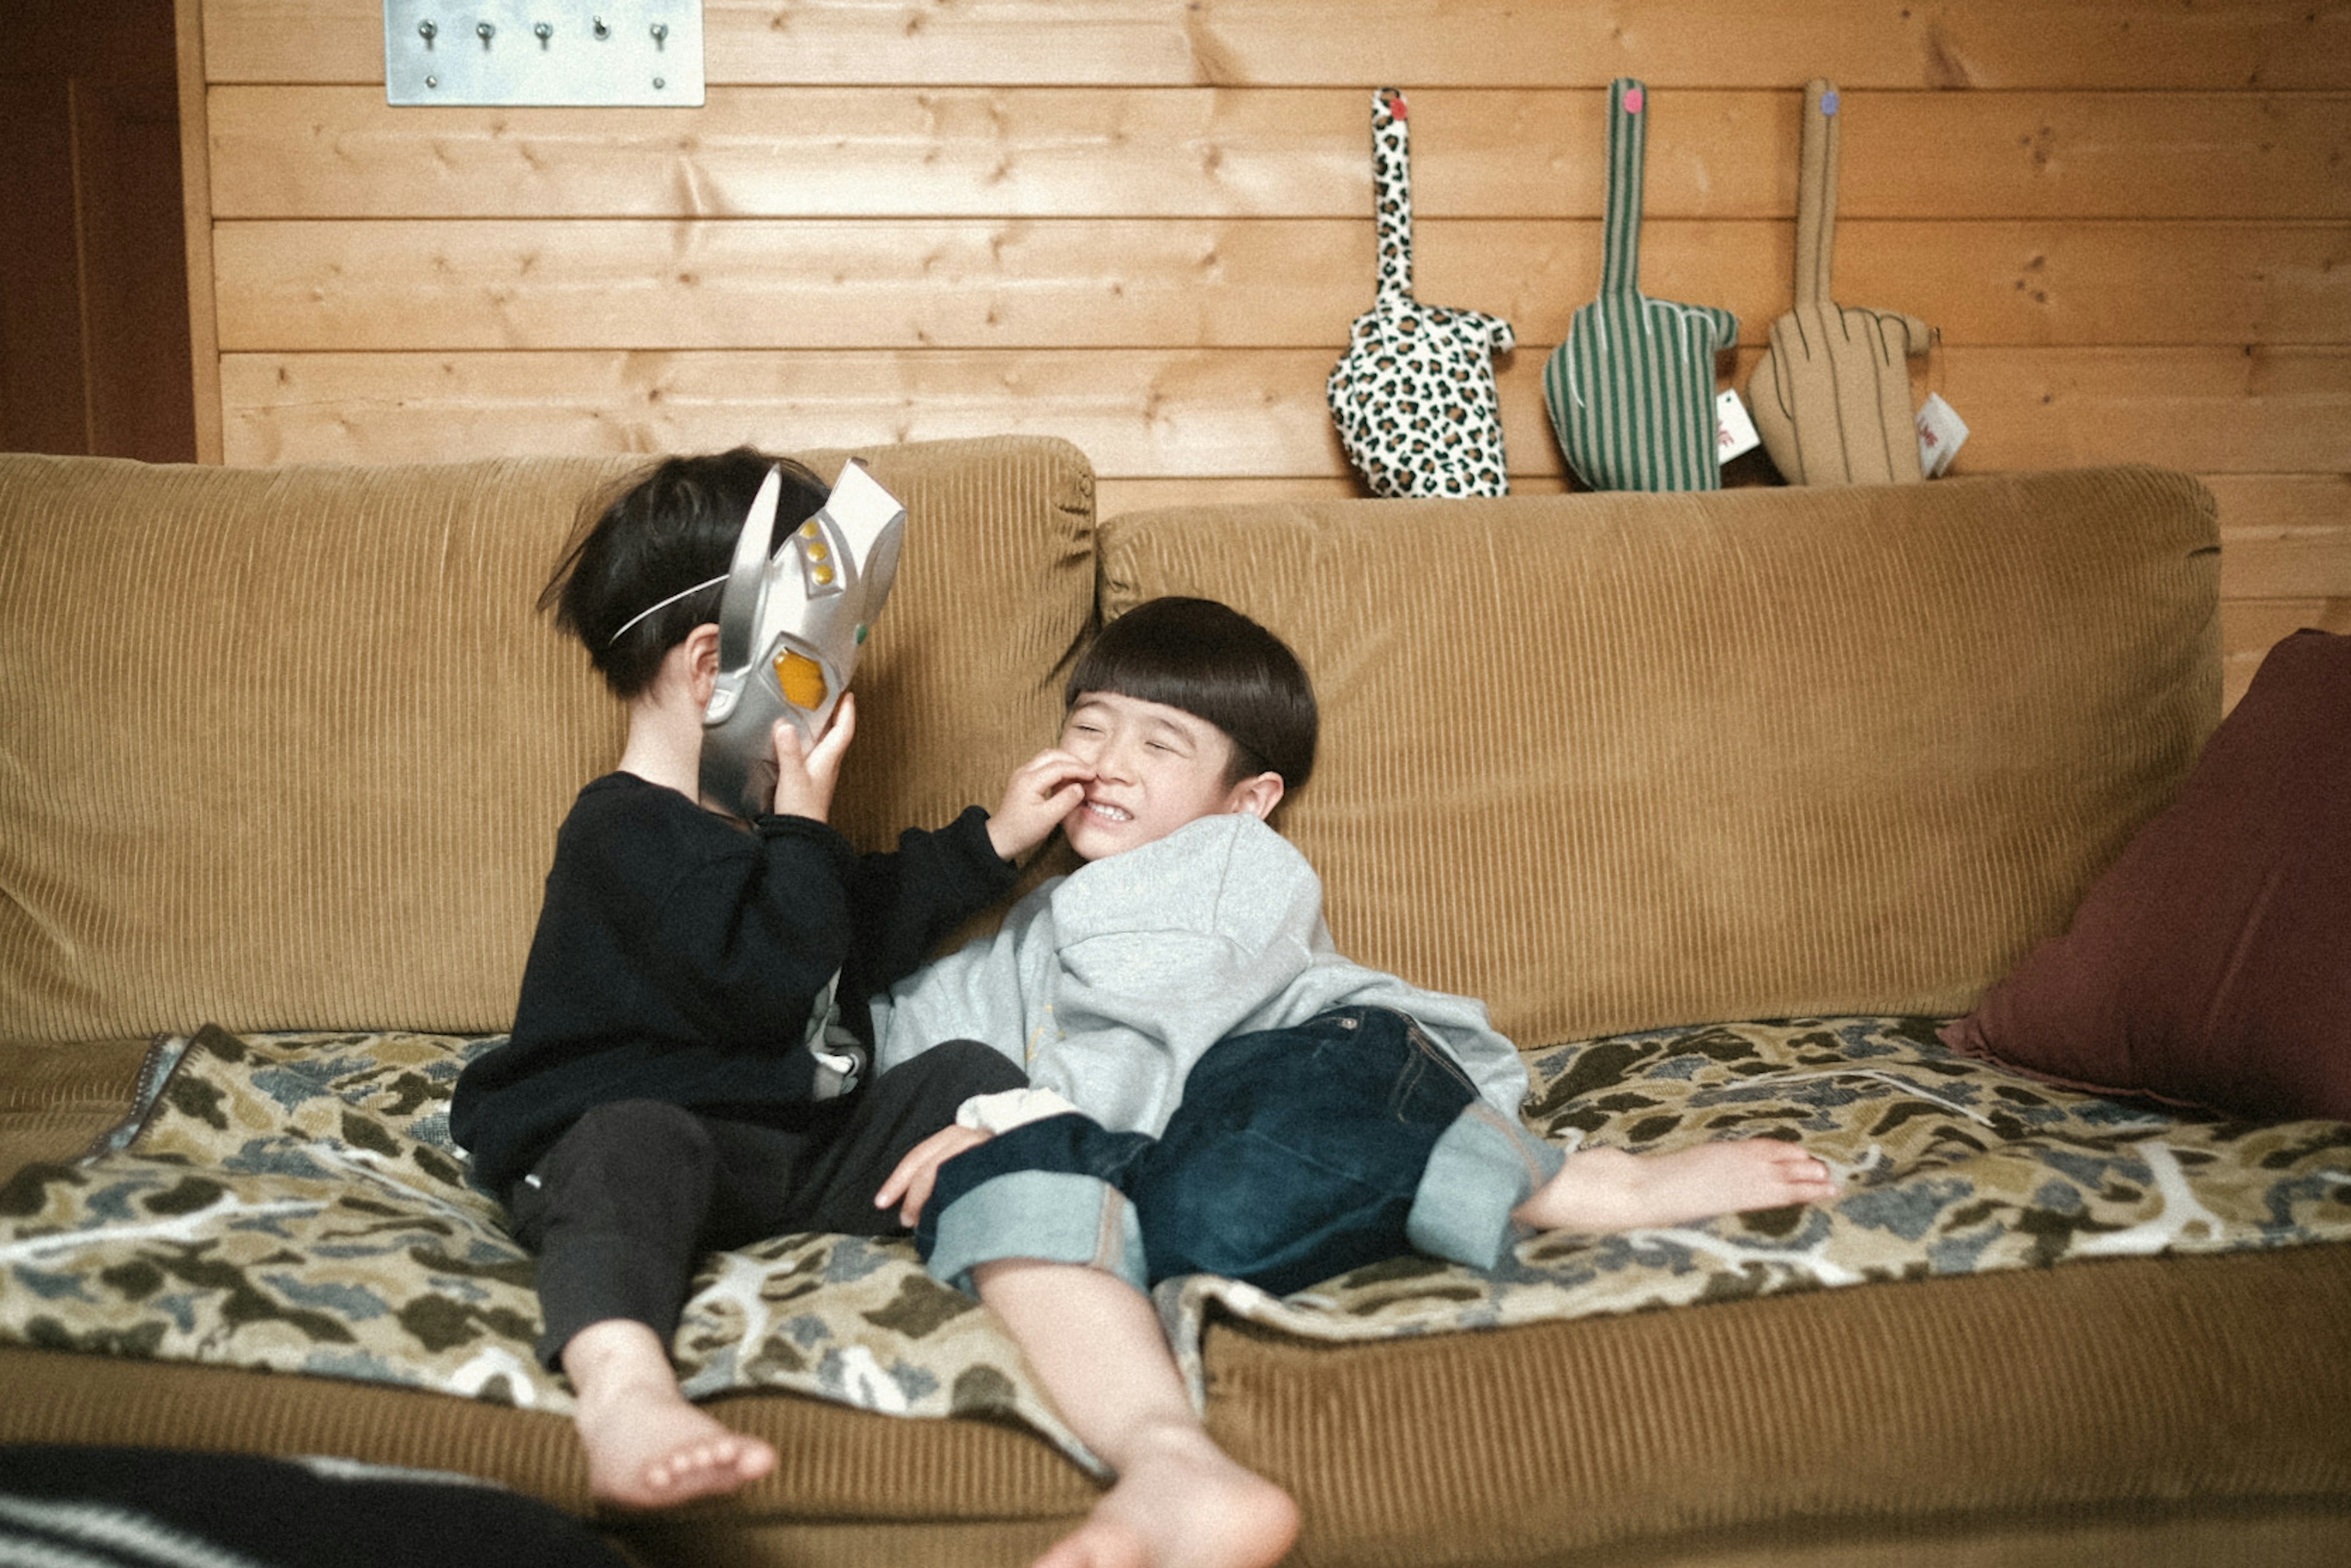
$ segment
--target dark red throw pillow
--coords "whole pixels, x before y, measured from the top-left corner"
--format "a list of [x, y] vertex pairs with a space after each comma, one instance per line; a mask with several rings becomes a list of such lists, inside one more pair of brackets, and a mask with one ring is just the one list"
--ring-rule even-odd
[[2304, 630], [2273, 646], [2245, 695], [2212, 737], [2176, 802], [2147, 825], [2090, 891], [2065, 935], [2046, 941], [1942, 1037], [1954, 1048], [2075, 1087], [2150, 1097], [2256, 1120], [2351, 1119], [2351, 637]]

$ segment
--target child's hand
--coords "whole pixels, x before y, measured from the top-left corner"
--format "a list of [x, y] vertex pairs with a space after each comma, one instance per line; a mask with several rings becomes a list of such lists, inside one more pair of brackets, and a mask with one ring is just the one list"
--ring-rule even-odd
[[772, 807], [775, 814], [798, 816], [826, 822], [841, 760], [855, 730], [854, 694], [843, 693], [822, 736], [804, 752], [799, 732], [789, 720], [778, 720], [771, 732], [778, 774]]
[[1065, 750], [1051, 748], [1039, 754], [1017, 769], [1009, 779], [1002, 802], [988, 822], [987, 831], [998, 857], [1010, 862], [1042, 841], [1084, 797], [1084, 786], [1095, 777], [1093, 769]]
[[876, 1208], [886, 1208], [902, 1200], [900, 1221], [911, 1228], [915, 1225], [932, 1193], [939, 1167], [956, 1155], [988, 1140], [993, 1134], [952, 1124], [923, 1140], [911, 1149], [879, 1189], [873, 1200]]

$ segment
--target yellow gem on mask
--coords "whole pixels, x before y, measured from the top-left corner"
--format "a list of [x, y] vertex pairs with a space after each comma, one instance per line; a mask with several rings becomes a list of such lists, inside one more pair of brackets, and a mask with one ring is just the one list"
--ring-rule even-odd
[[788, 702], [804, 710], [813, 711], [822, 704], [827, 694], [827, 685], [821, 668], [817, 663], [792, 650], [785, 649], [777, 655], [774, 665], [779, 688]]

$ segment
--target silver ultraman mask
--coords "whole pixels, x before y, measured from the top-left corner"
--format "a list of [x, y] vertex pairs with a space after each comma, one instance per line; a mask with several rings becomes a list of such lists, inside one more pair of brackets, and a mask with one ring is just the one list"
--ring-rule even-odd
[[717, 682], [705, 711], [699, 786], [705, 804], [747, 820], [771, 811], [777, 776], [771, 728], [779, 717], [793, 722], [806, 746], [821, 734], [852, 674], [861, 646], [892, 585], [904, 532], [905, 510], [854, 458], [847, 461], [824, 506], [768, 555], [780, 490], [780, 475], [771, 469], [745, 520], [721, 602]]

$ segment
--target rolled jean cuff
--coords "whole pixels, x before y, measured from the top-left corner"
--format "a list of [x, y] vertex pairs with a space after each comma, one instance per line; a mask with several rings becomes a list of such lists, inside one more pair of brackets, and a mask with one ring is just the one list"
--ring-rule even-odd
[[925, 1264], [932, 1277], [968, 1293], [977, 1293], [970, 1276], [974, 1267], [998, 1260], [1018, 1258], [1090, 1266], [1115, 1275], [1143, 1292], [1149, 1289], [1146, 1261], [1138, 1218], [1126, 1195], [1097, 1177], [1079, 1173], [1028, 1170], [996, 1176], [959, 1196], [939, 1214]]
[[1562, 1152], [1481, 1101], [1472, 1101], [1437, 1138], [1424, 1166], [1406, 1223], [1408, 1239], [1422, 1253], [1480, 1269], [1493, 1269], [1521, 1230], [1511, 1218], [1512, 1211], [1558, 1170], [1565, 1159]]

